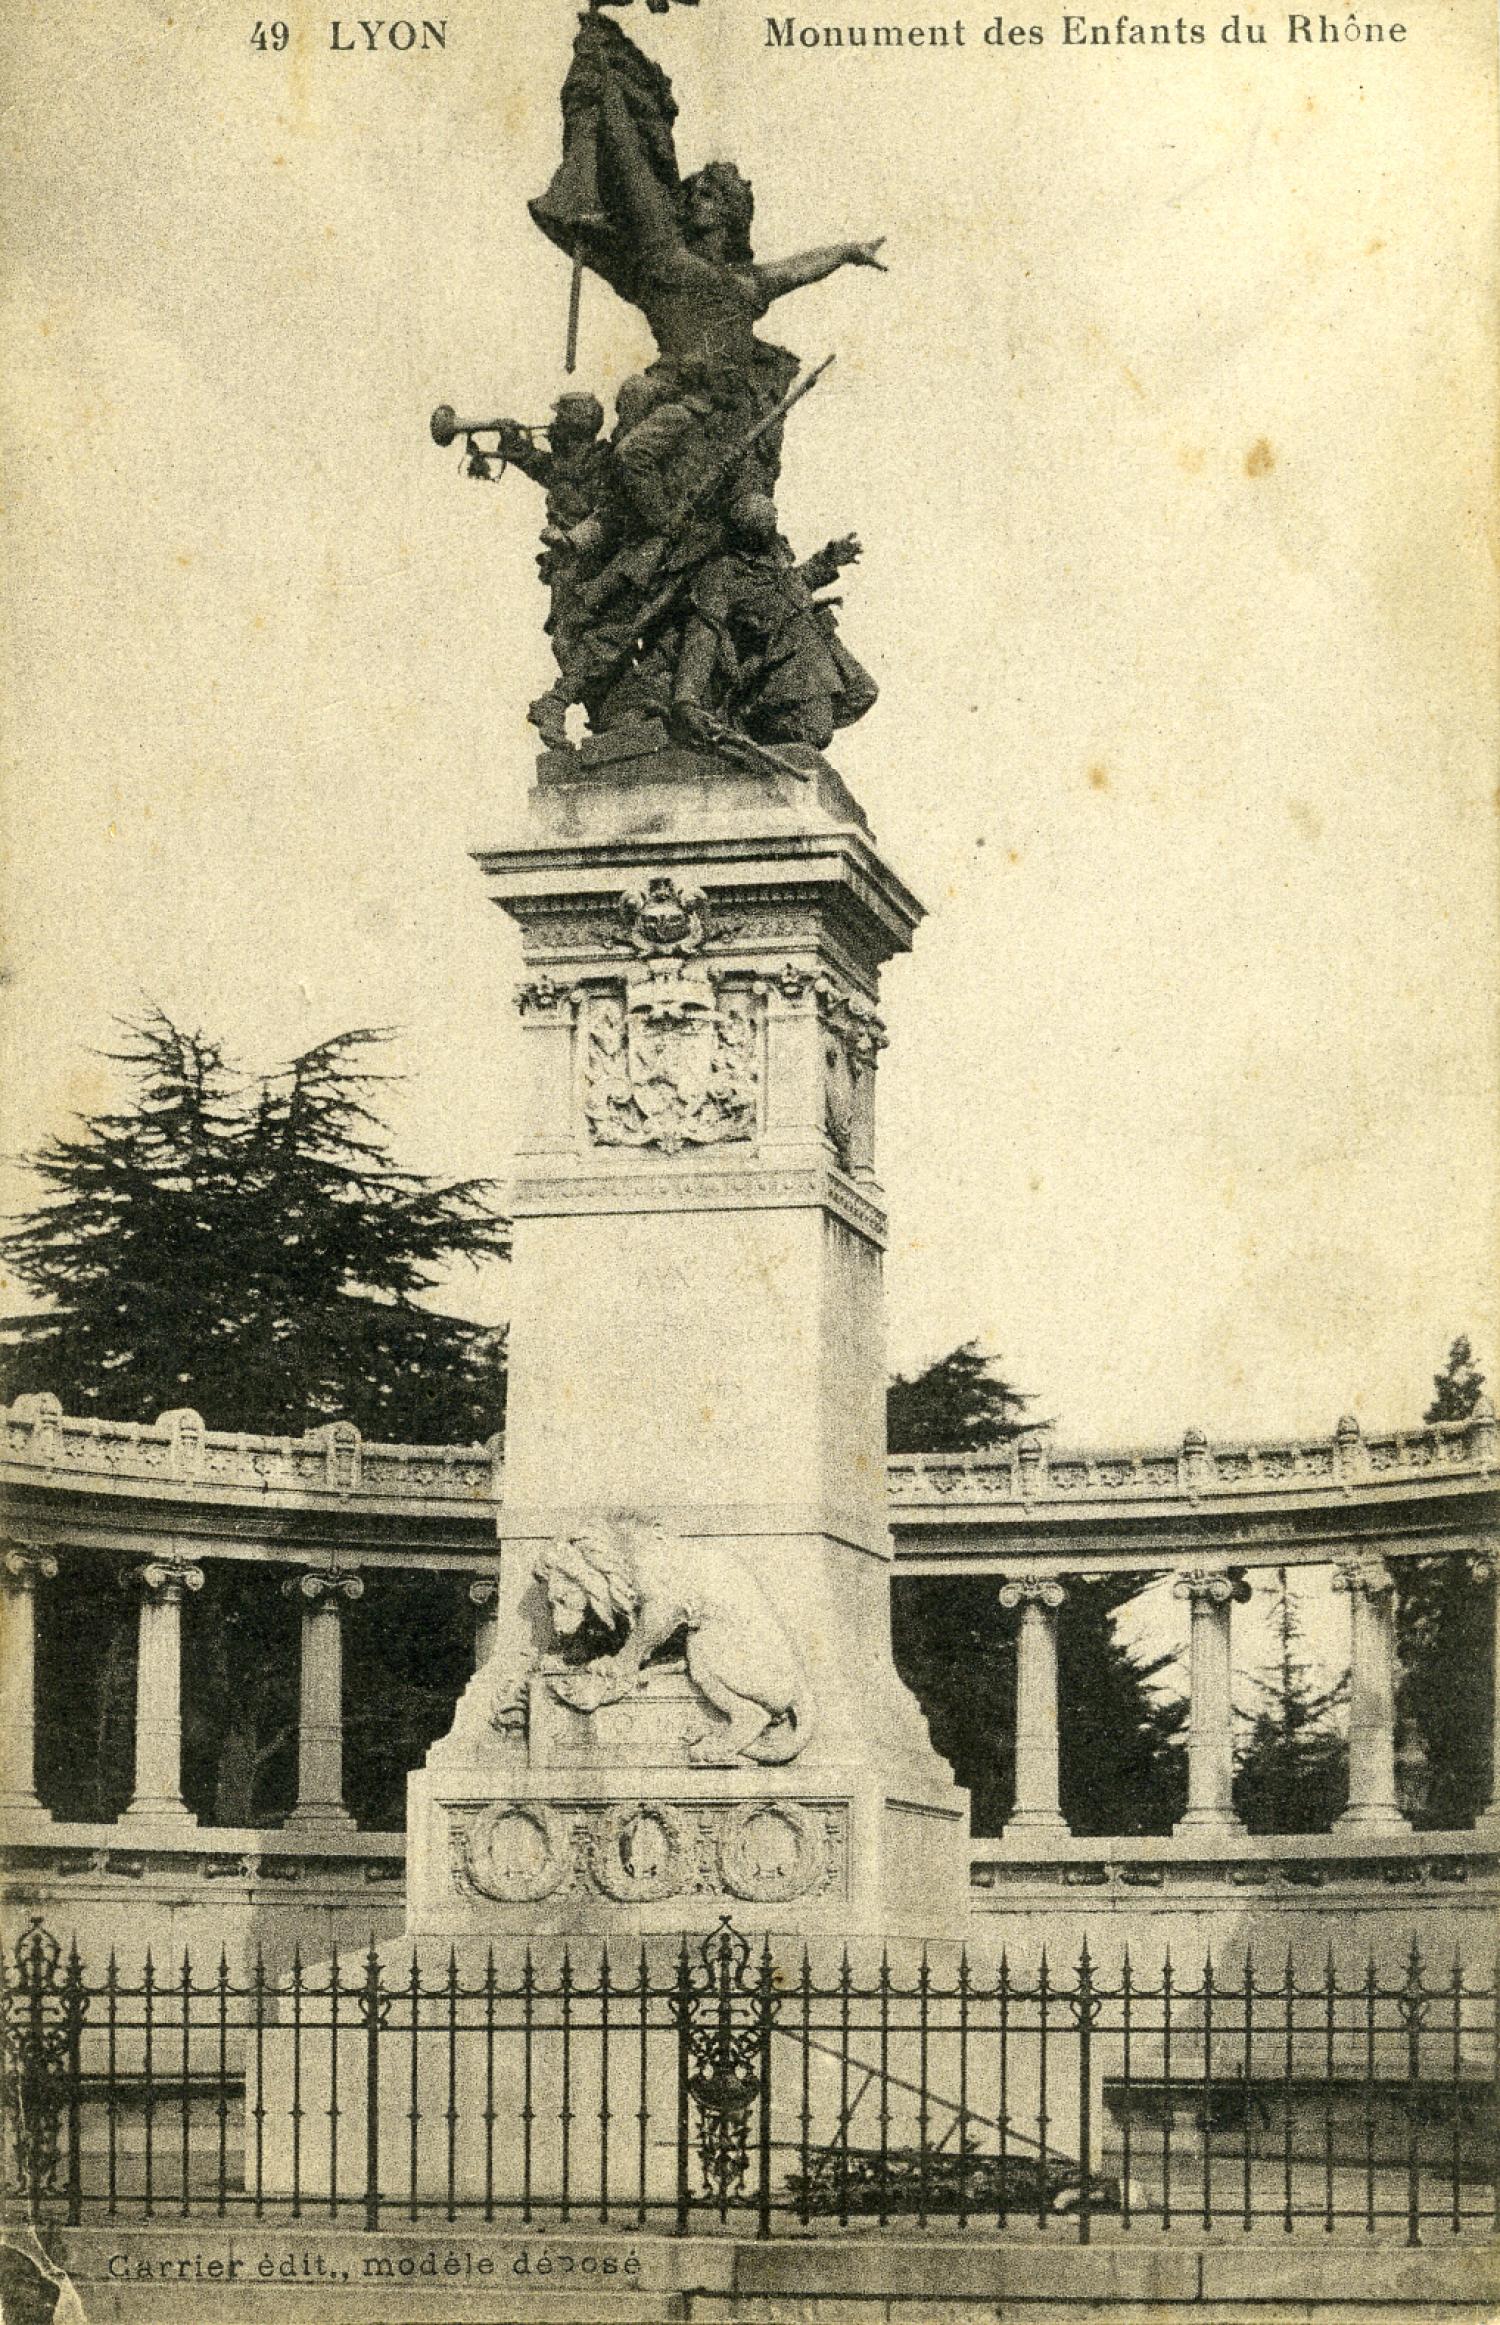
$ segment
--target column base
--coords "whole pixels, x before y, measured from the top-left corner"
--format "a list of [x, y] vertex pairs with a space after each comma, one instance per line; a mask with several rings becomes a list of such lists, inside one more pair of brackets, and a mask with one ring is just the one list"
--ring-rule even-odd
[[1378, 1804], [1350, 1806], [1336, 1819], [1331, 1829], [1335, 1832], [1364, 1831], [1391, 1833], [1412, 1831], [1412, 1826], [1410, 1821], [1393, 1802], [1388, 1806]]
[[1491, 1841], [1500, 1846], [1500, 1801], [1483, 1810], [1477, 1817], [1472, 1828], [1476, 1840]]
[[165, 1796], [141, 1796], [131, 1801], [121, 1815], [120, 1822], [149, 1821], [156, 1824], [168, 1823], [192, 1827], [197, 1827], [199, 1820], [180, 1797]]
[[316, 1803], [297, 1807], [284, 1819], [281, 1829], [286, 1832], [351, 1832], [356, 1829], [354, 1816], [346, 1807], [337, 1803]]
[[1234, 1839], [1247, 1838], [1247, 1828], [1233, 1808], [1199, 1807], [1188, 1809], [1171, 1829], [1171, 1837], [1216, 1835]]
[[0, 1817], [8, 1821], [19, 1820], [23, 1822], [52, 1824], [56, 1821], [53, 1812], [48, 1810], [35, 1791], [17, 1790], [0, 1791]]
[[1072, 1839], [1072, 1829], [1060, 1813], [1034, 1809], [1023, 1809], [1013, 1813], [1001, 1828], [1001, 1839], [1017, 1834], [1049, 1836], [1059, 1839]]

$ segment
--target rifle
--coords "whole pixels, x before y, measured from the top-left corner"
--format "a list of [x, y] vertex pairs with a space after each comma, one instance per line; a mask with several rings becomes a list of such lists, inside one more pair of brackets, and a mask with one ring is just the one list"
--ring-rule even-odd
[[794, 407], [818, 382], [836, 359], [831, 352], [824, 360], [789, 388], [777, 402], [747, 432], [739, 444], [723, 457], [715, 469], [686, 499], [673, 531], [680, 530], [687, 517], [724, 482], [760, 438], [787, 416]]
[[727, 756], [742, 756], [757, 760], [802, 782], [811, 781], [811, 770], [799, 766], [772, 748], [730, 728], [711, 714], [699, 711], [711, 741]]
[[[658, 566], [674, 541], [680, 538], [694, 513], [717, 492], [757, 442], [807, 395], [836, 360], [832, 353], [802, 378], [794, 383], [719, 461], [702, 481], [686, 496], [676, 513], [655, 560]], [[635, 627], [635, 637], [640, 638], [668, 608], [681, 587], [686, 575], [679, 574], [648, 603]]]

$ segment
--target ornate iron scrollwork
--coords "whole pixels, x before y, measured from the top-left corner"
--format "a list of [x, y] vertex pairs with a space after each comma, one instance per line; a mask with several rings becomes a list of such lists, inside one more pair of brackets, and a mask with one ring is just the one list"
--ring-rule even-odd
[[13, 1957], [0, 1978], [0, 2092], [5, 2120], [4, 2179], [6, 2196], [21, 2197], [34, 2214], [45, 2195], [56, 2190], [62, 2159], [63, 2122], [86, 2003], [77, 1951], [71, 1948], [65, 1964], [59, 1940], [34, 1915], [13, 1948]]
[[685, 1958], [675, 2008], [685, 2025], [688, 2060], [687, 2091], [697, 2114], [696, 2145], [706, 2198], [722, 2207], [744, 2191], [748, 2173], [751, 2117], [764, 2097], [769, 2031], [779, 2001], [772, 1984], [769, 1952], [752, 1970], [750, 1941], [725, 1916], [701, 1945], [698, 1963]]

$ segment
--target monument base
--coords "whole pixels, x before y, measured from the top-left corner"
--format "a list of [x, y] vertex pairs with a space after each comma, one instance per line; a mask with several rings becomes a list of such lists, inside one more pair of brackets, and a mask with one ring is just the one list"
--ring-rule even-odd
[[711, 1764], [729, 1723], [705, 1704], [680, 1663], [649, 1669], [630, 1698], [584, 1714], [557, 1698], [551, 1682], [568, 1680], [569, 1666], [555, 1657], [532, 1682], [529, 1736], [498, 1734], [473, 1710], [408, 1781], [408, 1935], [413, 1936], [673, 1934], [712, 1932], [727, 1913], [741, 1930], [955, 1935], [967, 1903], [968, 1802], [929, 1749], [909, 1761], [892, 1749], [888, 1766], [808, 1752], [779, 1765], [722, 1754], [726, 1764]]

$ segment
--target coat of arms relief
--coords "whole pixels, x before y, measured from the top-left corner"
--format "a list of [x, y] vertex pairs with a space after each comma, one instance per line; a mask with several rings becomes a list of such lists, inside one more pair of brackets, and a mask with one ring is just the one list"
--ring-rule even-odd
[[593, 1145], [647, 1148], [674, 1155], [687, 1147], [749, 1140], [755, 1135], [760, 1082], [759, 1015], [754, 994], [704, 975], [664, 969], [650, 971], [612, 990], [589, 993], [580, 1014], [584, 1115]]
[[584, 992], [579, 1012], [583, 1113], [593, 1145], [644, 1148], [675, 1155], [687, 1147], [751, 1140], [756, 1132], [760, 1087], [761, 1012], [750, 981], [714, 974], [696, 960], [706, 936], [703, 893], [660, 876], [621, 900], [622, 942], [636, 954], [638, 963], [625, 978]]

